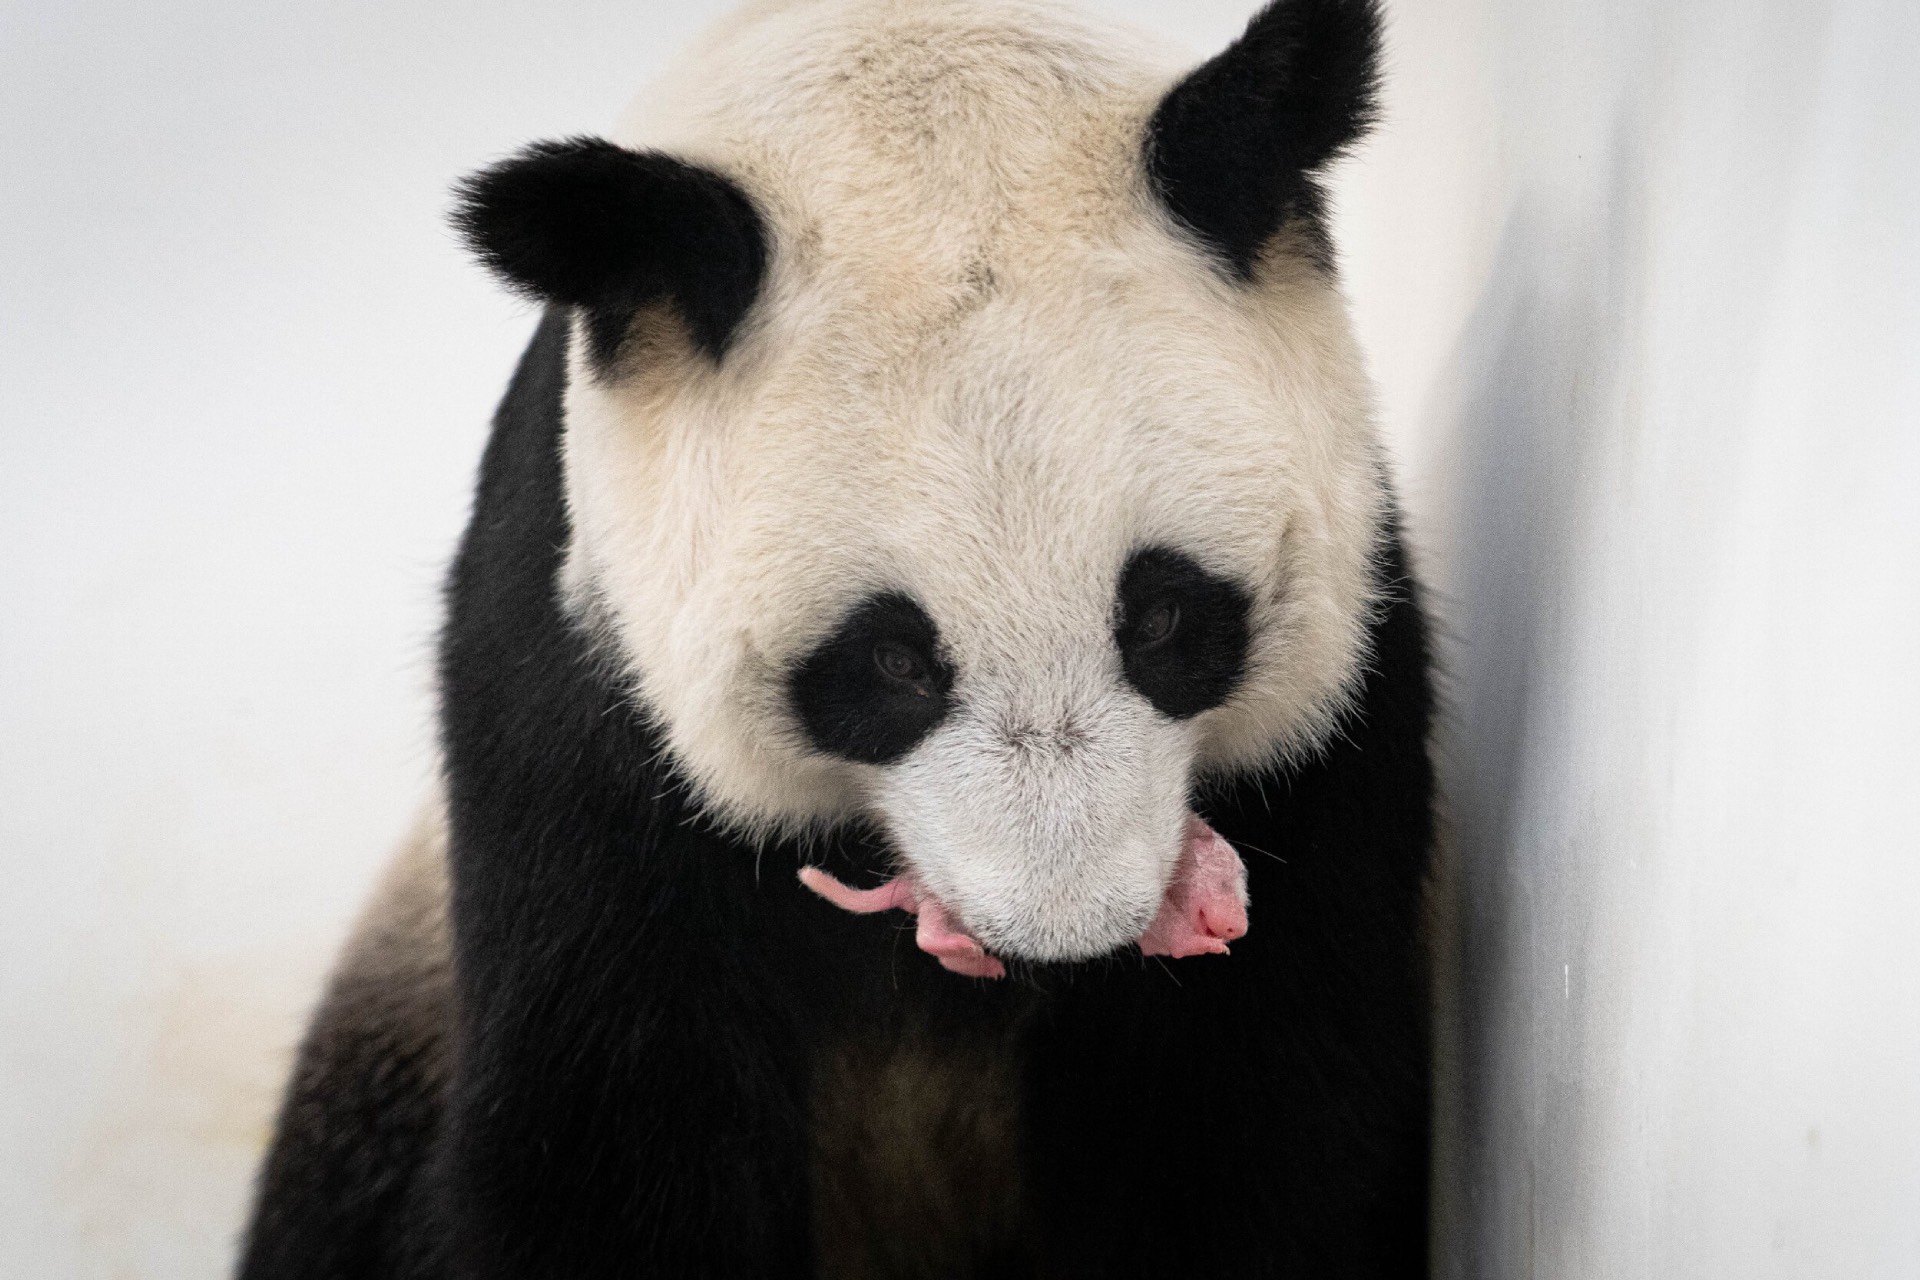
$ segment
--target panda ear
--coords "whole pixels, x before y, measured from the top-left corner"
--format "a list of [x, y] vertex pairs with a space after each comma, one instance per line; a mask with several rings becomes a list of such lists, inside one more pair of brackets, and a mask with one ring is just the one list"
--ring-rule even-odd
[[1146, 141], [1147, 168], [1156, 193], [1170, 211], [1242, 279], [1250, 279], [1260, 251], [1286, 221], [1298, 217], [1317, 219], [1322, 199], [1314, 174], [1361, 136], [1374, 120], [1380, 21], [1377, 0], [1276, 0], [1254, 17], [1243, 37], [1187, 76], [1162, 101], [1151, 120]]
[[718, 360], [760, 289], [768, 257], [764, 223], [744, 192], [721, 175], [656, 152], [637, 152], [594, 137], [537, 143], [458, 184], [454, 222], [476, 256], [509, 286], [542, 301], [579, 307], [584, 314], [592, 357], [603, 371], [611, 365], [637, 311], [669, 299], [677, 306], [696, 344]]

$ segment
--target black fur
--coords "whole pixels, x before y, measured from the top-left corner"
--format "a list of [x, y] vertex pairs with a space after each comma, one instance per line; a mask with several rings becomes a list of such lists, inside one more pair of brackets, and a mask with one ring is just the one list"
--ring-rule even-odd
[[[1235, 583], [1207, 571], [1186, 555], [1165, 547], [1141, 549], [1129, 558], [1118, 587], [1116, 636], [1128, 681], [1162, 713], [1174, 719], [1188, 718], [1226, 702], [1244, 676], [1249, 639], [1250, 597]], [[1157, 609], [1168, 622], [1165, 636], [1154, 637], [1144, 629]]]
[[[1395, 539], [1390, 541], [1387, 596], [1357, 712], [1317, 760], [1285, 773], [1238, 780], [1195, 798], [1204, 816], [1245, 855], [1253, 928], [1229, 955], [1162, 964], [1133, 954], [989, 983], [959, 979], [913, 948], [898, 919], [844, 914], [796, 885], [797, 846], [745, 847], [699, 819], [650, 725], [556, 602], [553, 581], [568, 534], [558, 452], [566, 325], [550, 312], [527, 353], [494, 425], [474, 512], [452, 574], [440, 672], [452, 829], [454, 975], [448, 1083], [396, 1082], [404, 1102], [383, 1096], [377, 1071], [326, 1076], [326, 1063], [305, 1062], [263, 1186], [245, 1279], [577, 1280], [621, 1276], [808, 1277], [823, 1235], [845, 1259], [849, 1227], [814, 1193], [821, 1143], [809, 1130], [840, 1073], [819, 1071], [823, 1061], [1002, 1062], [1017, 1087], [1017, 1176], [995, 1182], [1016, 1205], [990, 1235], [937, 1255], [895, 1239], [863, 1256], [916, 1259], [907, 1275], [1416, 1277], [1424, 1274], [1428, 1094], [1426, 989], [1417, 938], [1431, 827], [1427, 632]], [[886, 850], [854, 829], [805, 854], [846, 878], [883, 871]], [[361, 1150], [310, 1142], [313, 1127], [351, 1133], [356, 1115], [391, 1108], [362, 1127], [378, 1136]], [[925, 1181], [907, 1174], [883, 1185], [909, 1206]], [[871, 1149], [868, 1173], [913, 1166]], [[372, 1242], [346, 1262], [333, 1238]], [[965, 1115], [935, 1104], [901, 1114]]]
[[726, 178], [662, 154], [629, 150], [602, 139], [583, 137], [538, 143], [460, 183], [454, 220], [476, 254], [509, 286], [543, 301], [581, 308], [586, 318], [593, 360], [603, 370], [614, 362], [636, 312], [671, 298], [697, 344], [716, 359], [722, 355], [761, 288], [768, 254], [765, 226], [749, 198]]
[[[885, 764], [903, 757], [946, 716], [953, 679], [952, 667], [941, 657], [936, 627], [916, 601], [897, 593], [885, 593], [863, 603], [795, 668], [788, 683], [793, 706], [811, 744], [819, 751], [866, 763]], [[883, 664], [889, 650], [915, 665], [912, 675], [890, 673]]]
[[1153, 186], [1170, 211], [1242, 279], [1250, 279], [1260, 252], [1285, 223], [1299, 221], [1321, 265], [1327, 265], [1328, 245], [1320, 229], [1324, 199], [1314, 174], [1363, 135], [1374, 119], [1378, 67], [1380, 18], [1376, 0], [1276, 0], [1253, 19], [1240, 40], [1187, 76], [1160, 104], [1148, 126], [1147, 163]]

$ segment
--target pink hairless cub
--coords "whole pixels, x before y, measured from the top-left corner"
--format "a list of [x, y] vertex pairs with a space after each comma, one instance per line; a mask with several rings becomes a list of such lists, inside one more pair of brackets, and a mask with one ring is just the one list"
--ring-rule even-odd
[[1189, 814], [1182, 849], [1173, 877], [1157, 915], [1138, 942], [1144, 954], [1177, 958], [1229, 952], [1228, 943], [1245, 935], [1248, 929], [1246, 874], [1244, 863], [1231, 845], [1198, 816]]
[[[1157, 915], [1137, 941], [1144, 955], [1183, 958], [1206, 954], [1227, 954], [1230, 942], [1244, 936], [1248, 928], [1245, 866], [1234, 848], [1198, 816], [1189, 814], [1178, 861]], [[957, 923], [946, 907], [911, 875], [903, 875], [872, 889], [862, 890], [849, 887], [819, 867], [806, 867], [799, 872], [801, 883], [833, 904], [858, 915], [898, 909], [917, 915], [916, 944], [948, 970], [968, 977], [1001, 978], [1006, 966]]]

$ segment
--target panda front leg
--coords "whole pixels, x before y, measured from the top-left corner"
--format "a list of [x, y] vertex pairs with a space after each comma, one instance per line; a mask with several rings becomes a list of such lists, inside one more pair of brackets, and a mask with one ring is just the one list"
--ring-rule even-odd
[[1037, 1026], [1029, 1065], [1028, 1157], [1035, 1215], [1044, 1225], [1044, 1275], [1051, 1277], [1296, 1276], [1412, 1279], [1425, 1274], [1425, 1087], [1402, 1053], [1382, 1058], [1359, 1021], [1287, 1024], [1289, 1000], [1259, 998], [1233, 969], [1255, 950], [1249, 938], [1232, 956], [1116, 974], [1055, 999]]
[[503, 1084], [492, 1072], [476, 1073], [459, 1103], [450, 1137], [453, 1167], [449, 1189], [458, 1261], [454, 1274], [477, 1278], [660, 1276], [810, 1276], [801, 1162], [797, 1126], [737, 1086], [738, 1067], [689, 1044], [697, 1030], [657, 1027], [642, 1063], [618, 1079], [579, 1076], [544, 1081], [503, 1108], [489, 1096]]
[[[741, 929], [729, 929], [714, 900], [728, 891], [691, 866], [651, 876], [639, 867], [668, 859], [656, 848], [603, 860], [604, 875], [582, 877], [537, 915], [539, 938], [462, 950], [474, 962], [461, 976], [460, 1047], [441, 1171], [457, 1276], [503, 1280], [657, 1275], [782, 1277], [811, 1275], [806, 1210], [804, 1075], [797, 1053], [796, 1001], [786, 998], [787, 977], [760, 964], [766, 953], [748, 931], [777, 932], [747, 909], [735, 913]], [[708, 865], [724, 864], [732, 850], [712, 850]]]

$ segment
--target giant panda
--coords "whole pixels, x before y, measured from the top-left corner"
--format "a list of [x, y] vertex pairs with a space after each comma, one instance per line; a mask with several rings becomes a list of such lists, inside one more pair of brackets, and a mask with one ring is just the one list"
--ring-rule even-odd
[[462, 184], [456, 220], [483, 263], [545, 310], [496, 417], [451, 577], [438, 666], [444, 784], [349, 947], [298, 1058], [239, 1267], [245, 1280], [333, 1277], [516, 1280], [607, 1277], [1416, 1277], [1426, 1268], [1430, 1032], [1421, 909], [1433, 835], [1428, 640], [1330, 248], [1320, 178], [1372, 115], [1379, 23], [1373, 0], [1276, 0], [1225, 51], [1195, 68], [1149, 41], [1039, 0], [766, 0], [724, 23], [607, 138], [538, 143]]

